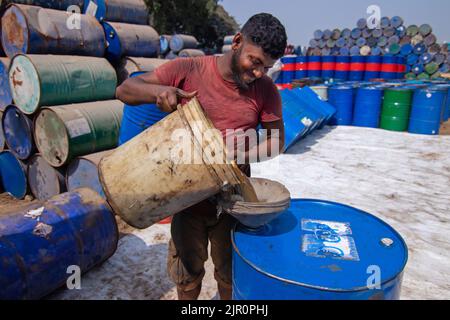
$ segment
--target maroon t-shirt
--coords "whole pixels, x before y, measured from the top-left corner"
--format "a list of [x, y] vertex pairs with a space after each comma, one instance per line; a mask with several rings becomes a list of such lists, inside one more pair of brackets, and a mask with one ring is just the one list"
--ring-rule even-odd
[[[272, 80], [266, 75], [250, 84], [248, 91], [240, 91], [235, 83], [224, 80], [220, 74], [217, 65], [217, 57], [213, 56], [191, 58], [178, 58], [159, 67], [154, 72], [162, 85], [176, 87], [188, 92], [198, 91], [197, 97], [207, 115], [224, 137], [227, 129], [241, 129], [245, 131], [249, 129], [255, 129], [260, 122], [272, 122], [282, 119], [281, 98]], [[187, 101], [183, 99], [183, 104]]]

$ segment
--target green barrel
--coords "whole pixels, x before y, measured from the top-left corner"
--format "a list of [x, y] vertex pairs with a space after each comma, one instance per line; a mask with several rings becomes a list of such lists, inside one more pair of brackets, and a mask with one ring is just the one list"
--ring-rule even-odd
[[430, 75], [426, 73], [422, 73], [418, 75], [417, 78], [417, 79], [422, 80], [426, 80], [430, 79]]
[[118, 140], [123, 111], [124, 104], [118, 100], [103, 101], [41, 108], [36, 116], [34, 126], [34, 134], [37, 147], [43, 157], [54, 167], [60, 167], [76, 157], [114, 148], [118, 145]]
[[393, 131], [405, 131], [408, 129], [409, 117], [411, 108], [412, 96], [412, 90], [403, 88], [392, 88], [386, 89], [384, 95], [384, 99], [381, 116], [380, 128]]
[[430, 63], [425, 66], [425, 70], [427, 74], [431, 75], [435, 73], [439, 70], [439, 64], [438, 64], [434, 62], [433, 62], [431, 63]]
[[33, 114], [42, 106], [64, 105], [64, 104], [103, 100], [114, 99], [117, 82], [117, 77], [114, 68], [106, 59], [95, 57], [47, 55], [18, 55], [12, 60], [9, 72], [9, 80], [13, 98], [17, 107], [26, 114]]

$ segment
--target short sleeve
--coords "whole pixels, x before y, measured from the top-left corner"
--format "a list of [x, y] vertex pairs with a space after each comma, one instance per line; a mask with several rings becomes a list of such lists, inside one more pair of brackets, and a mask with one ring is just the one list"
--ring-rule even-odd
[[282, 119], [282, 104], [281, 97], [276, 87], [272, 81], [268, 81], [265, 88], [263, 92], [265, 92], [263, 99], [263, 104], [260, 116], [260, 122], [272, 122], [277, 121]]
[[193, 62], [192, 58], [178, 58], [164, 64], [158, 67], [154, 72], [160, 83], [162, 85], [174, 87], [181, 88], [182, 84], [191, 70], [192, 70]]

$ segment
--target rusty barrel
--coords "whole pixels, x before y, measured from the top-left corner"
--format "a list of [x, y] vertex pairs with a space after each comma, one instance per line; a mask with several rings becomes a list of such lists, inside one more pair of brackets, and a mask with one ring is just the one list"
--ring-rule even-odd
[[36, 154], [29, 160], [28, 167], [28, 179], [30, 190], [34, 197], [39, 200], [45, 200], [62, 193], [67, 190], [64, 178], [64, 168], [53, 168], [40, 154]]
[[5, 53], [11, 58], [20, 53], [27, 54], [65, 54], [103, 57], [105, 52], [105, 38], [102, 27], [96, 19], [90, 16], [84, 15], [80, 15], [76, 16], [69, 12], [43, 8], [35, 6], [30, 6], [14, 4], [9, 6], [2, 18], [2, 43]]
[[71, 161], [75, 157], [111, 149], [117, 147], [120, 128], [123, 112], [123, 103], [118, 100], [110, 100], [104, 101], [42, 108], [35, 118], [35, 127], [34, 134], [37, 147], [42, 156], [54, 167], [60, 167]]
[[83, 12], [88, 15], [95, 16], [100, 21], [107, 21], [120, 22], [144, 25], [148, 25], [149, 13], [144, 0], [84, 0]]
[[17, 199], [23, 199], [28, 192], [27, 171], [27, 164], [18, 159], [14, 154], [7, 150], [3, 150], [5, 151], [0, 152], [0, 185], [3, 186], [4, 191], [12, 196]]
[[123, 56], [146, 57], [150, 58], [157, 57], [160, 51], [160, 40], [159, 35], [154, 28], [150, 26], [131, 24], [126, 23], [108, 22], [104, 21], [102, 24], [104, 29], [107, 43], [106, 56], [110, 61], [118, 61]]
[[42, 106], [49, 106], [90, 101], [114, 99], [117, 80], [116, 72], [110, 63], [105, 58], [73, 56], [49, 55], [18, 55], [12, 60], [9, 75], [9, 79], [13, 98], [17, 107], [26, 114], [33, 114]]
[[69, 277], [76, 271], [83, 273], [105, 261], [115, 252], [118, 242], [118, 231], [115, 218], [107, 203], [96, 193], [89, 189], [78, 189], [78, 190], [56, 196], [45, 202], [38, 201], [0, 216], [0, 283], [0, 299], [13, 299], [18, 300], [42, 298], [70, 281]]
[[133, 73], [138, 72], [152, 72], [158, 67], [169, 61], [168, 59], [148, 58], [126, 57], [122, 58], [116, 70], [119, 82], [121, 83], [130, 77]]
[[84, 0], [60, 0], [56, 1], [52, 0], [5, 0], [7, 1], [2, 1], [1, 6], [11, 3], [12, 3], [37, 6], [45, 8], [53, 9], [58, 10], [62, 10], [66, 11], [67, 10], [72, 6], [77, 6], [80, 10], [80, 14], [81, 12], [82, 7], [83, 9]]
[[98, 167], [101, 160], [106, 156], [112, 154], [111, 150], [101, 152], [92, 154], [78, 157], [71, 162], [67, 169], [66, 175], [65, 179], [68, 190], [72, 191], [79, 188], [89, 188], [97, 192], [103, 197], [105, 197], [102, 186], [99, 179], [98, 171]]
[[137, 136], [118, 148], [110, 155], [102, 159], [99, 168], [100, 180], [108, 201], [117, 215], [130, 225], [137, 228], [146, 228], [161, 220], [208, 198], [217, 193], [226, 185], [239, 185], [239, 179], [227, 161], [226, 150], [221, 133], [212, 124], [206, 117], [198, 101], [194, 97], [190, 102], [169, 115]]

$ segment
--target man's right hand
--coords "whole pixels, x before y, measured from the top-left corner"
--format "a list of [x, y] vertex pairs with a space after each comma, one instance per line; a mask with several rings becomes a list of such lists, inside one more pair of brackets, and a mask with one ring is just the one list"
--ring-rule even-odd
[[191, 92], [187, 92], [178, 88], [172, 87], [166, 87], [162, 92], [157, 95], [157, 99], [156, 104], [160, 110], [166, 112], [170, 113], [176, 110], [179, 102], [179, 99], [184, 98], [188, 99], [192, 98], [196, 96], [198, 92], [197, 91]]

